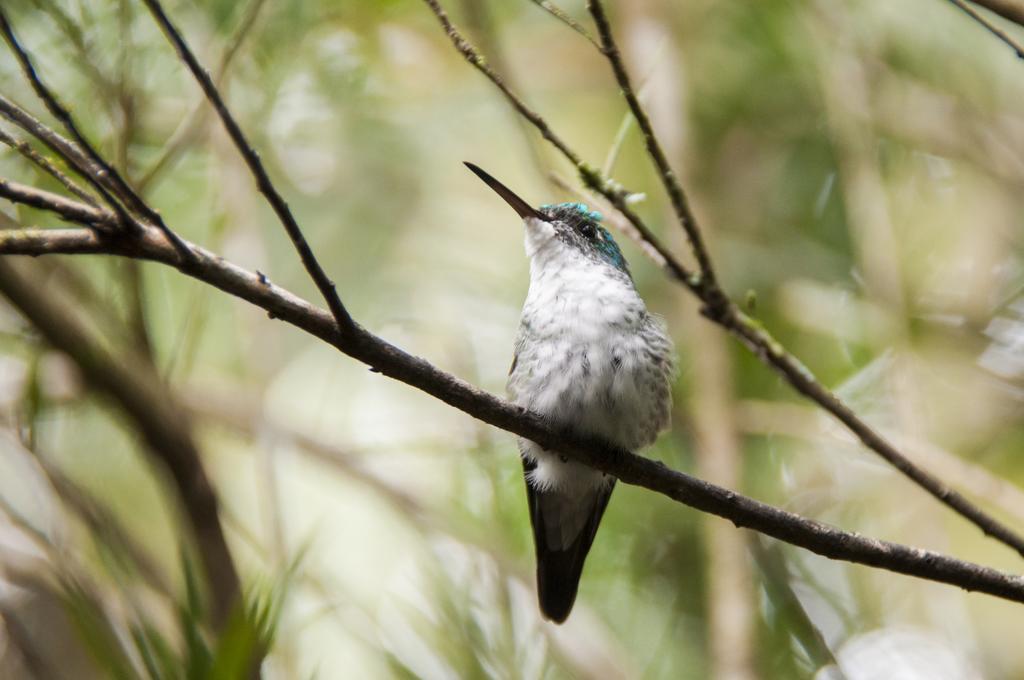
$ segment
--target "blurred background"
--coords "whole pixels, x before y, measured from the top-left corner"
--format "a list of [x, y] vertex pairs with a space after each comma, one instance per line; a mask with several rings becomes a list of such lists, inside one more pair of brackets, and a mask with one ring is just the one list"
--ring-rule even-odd
[[[222, 508], [222, 522], [242, 583], [274, 632], [263, 672], [266, 678], [1012, 678], [1024, 676], [1023, 608], [994, 598], [821, 558], [759, 537], [640, 489], [619, 485], [589, 559], [574, 613], [561, 628], [541, 621], [535, 602], [533, 549], [515, 439], [381, 375], [257, 309], [158, 265], [84, 256], [34, 259], [41, 293], [82, 320], [107, 348], [144, 357], [187, 414]], [[751, 3], [632, 1], [607, 3], [626, 60], [707, 233], [723, 285], [818, 377], [913, 459], [1013, 526], [1024, 527], [1024, 267], [1024, 64], [950, 3], [937, 0], [763, 0]], [[461, 162], [475, 161], [536, 204], [579, 199], [572, 169], [515, 116], [497, 90], [456, 54], [425, 3], [409, 0], [371, 2], [178, 0], [166, 7], [218, 82], [354, 317], [382, 337], [487, 390], [502, 394], [528, 274], [519, 221]], [[173, 488], [117, 405], [91, 391], [75, 366], [4, 303], [0, 313], [0, 669], [2, 677], [219, 677], [214, 662], [232, 654], [202, 629], [195, 560]], [[648, 453], [669, 465], [838, 527], [1020, 572], [1020, 559], [912, 486], [700, 314], [687, 294], [620, 237], [641, 294], [670, 327], [680, 353], [673, 426]], [[127, 0], [4, 0], [4, 9], [43, 73], [91, 137], [180, 234], [322, 305], [282, 230], [193, 82], [141, 4]], [[451, 17], [518, 93], [580, 154], [637, 193], [635, 207], [683, 260], [687, 249], [605, 62], [587, 40], [529, 1], [448, 0]], [[7, 52], [0, 55], [0, 91], [50, 122]], [[62, 189], [9, 148], [0, 148], [0, 176], [56, 191]], [[52, 216], [2, 203], [1, 226], [61, 226]], [[591, 28], [582, 1], [564, 0], [563, 10]]]

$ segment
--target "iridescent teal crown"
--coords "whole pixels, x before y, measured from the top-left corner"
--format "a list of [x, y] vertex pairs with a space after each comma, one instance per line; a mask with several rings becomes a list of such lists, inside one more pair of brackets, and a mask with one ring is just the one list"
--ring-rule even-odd
[[547, 204], [540, 206], [540, 210], [547, 210], [568, 209], [575, 210], [583, 216], [594, 221], [600, 221], [604, 218], [600, 212], [592, 210], [585, 204], [581, 202], [567, 202], [556, 204]]

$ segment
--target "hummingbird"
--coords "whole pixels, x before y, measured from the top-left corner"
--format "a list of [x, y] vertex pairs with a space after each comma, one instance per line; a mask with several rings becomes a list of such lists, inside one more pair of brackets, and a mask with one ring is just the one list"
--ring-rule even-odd
[[[634, 284], [628, 265], [612, 235], [601, 225], [602, 216], [582, 203], [545, 204], [536, 209], [479, 167], [469, 162], [464, 164], [513, 208], [525, 226], [525, 250], [530, 263], [530, 284], [522, 312], [507, 388], [511, 401], [545, 417], [552, 424], [633, 451], [649, 446], [669, 423], [671, 406], [670, 380], [674, 369], [674, 348], [661, 320], [649, 313]], [[521, 438], [518, 443], [522, 461], [537, 563], [536, 575], [539, 606], [544, 617], [556, 623], [564, 622], [574, 606], [583, 567], [615, 485], [615, 478]]]

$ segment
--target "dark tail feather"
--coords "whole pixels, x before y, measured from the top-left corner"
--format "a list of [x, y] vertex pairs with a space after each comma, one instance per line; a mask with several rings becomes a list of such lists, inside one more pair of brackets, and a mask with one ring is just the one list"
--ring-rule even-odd
[[[545, 617], [557, 623], [563, 623], [573, 608], [584, 563], [614, 487], [614, 482], [606, 487], [594, 490], [587, 496], [571, 500], [557, 492], [535, 490], [527, 480], [527, 491], [537, 559], [537, 584], [540, 609]], [[576, 516], [585, 515], [575, 535], [566, 538], [558, 548], [551, 537], [553, 533], [560, 533], [556, 527], [569, 520], [568, 513]]]
[[558, 623], [564, 622], [572, 610], [577, 594], [583, 566], [587, 550], [576, 551], [550, 551], [543, 555], [538, 552], [537, 563], [537, 578], [538, 598], [541, 611], [546, 618]]

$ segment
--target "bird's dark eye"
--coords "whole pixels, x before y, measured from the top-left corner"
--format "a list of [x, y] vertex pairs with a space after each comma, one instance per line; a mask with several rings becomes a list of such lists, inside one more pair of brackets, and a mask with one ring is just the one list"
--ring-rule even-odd
[[592, 223], [588, 222], [583, 222], [579, 227], [580, 233], [587, 238], [593, 238], [596, 234], [596, 228]]

